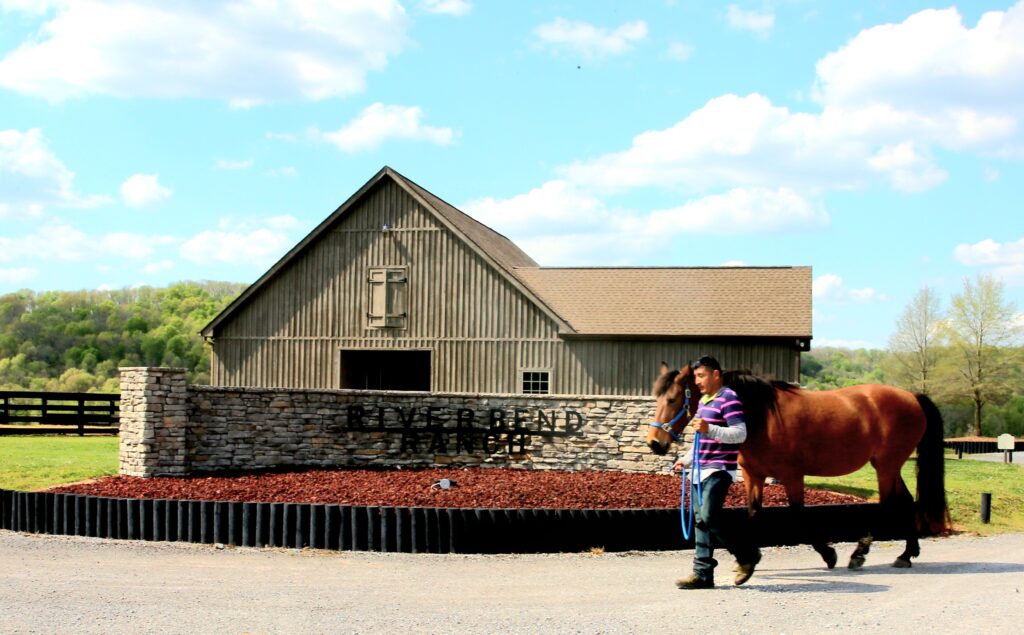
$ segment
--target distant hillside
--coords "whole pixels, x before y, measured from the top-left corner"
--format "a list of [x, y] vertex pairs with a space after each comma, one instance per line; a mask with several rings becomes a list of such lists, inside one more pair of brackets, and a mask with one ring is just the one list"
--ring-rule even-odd
[[21, 291], [0, 296], [0, 389], [17, 389], [114, 392], [119, 391], [118, 366], [170, 366], [187, 368], [190, 382], [209, 383], [209, 350], [198, 333], [200, 329], [244, 290], [246, 284], [204, 281], [176, 283], [166, 288], [146, 287], [108, 291], [41, 292]]

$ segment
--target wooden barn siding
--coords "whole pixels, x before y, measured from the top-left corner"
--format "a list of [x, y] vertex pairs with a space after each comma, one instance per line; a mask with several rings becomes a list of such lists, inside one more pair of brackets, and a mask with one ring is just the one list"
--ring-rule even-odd
[[[790, 381], [795, 381], [796, 352], [783, 345], [684, 342], [588, 341], [505, 341], [409, 339], [378, 339], [374, 340], [331, 338], [298, 340], [284, 339], [259, 340], [255, 339], [231, 340], [220, 352], [236, 359], [225, 364], [215, 358], [216, 385], [249, 385], [269, 387], [337, 387], [340, 348], [427, 349], [432, 351], [432, 390], [443, 392], [519, 393], [518, 372], [521, 368], [546, 368], [552, 371], [552, 393], [564, 394], [648, 395], [662, 359], [676, 367], [703, 354], [716, 354], [727, 368], [744, 368]], [[223, 366], [237, 368], [232, 377], [223, 376]]]
[[672, 368], [679, 368], [687, 362], [705, 354], [715, 355], [726, 368], [742, 368], [788, 381], [797, 381], [796, 351], [790, 346], [768, 343], [741, 343], [688, 341], [672, 342], [569, 340], [558, 352], [557, 361], [554, 365], [553, 391], [562, 394], [648, 395], [662, 361], [667, 361]]
[[[340, 348], [432, 349], [432, 390], [465, 392], [516, 392], [519, 359], [539, 360], [534, 365], [549, 367], [558, 331], [553, 321], [397, 186], [388, 182], [371, 193], [361, 206], [313, 243], [216, 333], [212, 369], [213, 385], [314, 388], [338, 386]], [[408, 266], [408, 328], [384, 331], [366, 328], [367, 272], [373, 266]], [[380, 229], [385, 222], [395, 228], [385, 233]]]

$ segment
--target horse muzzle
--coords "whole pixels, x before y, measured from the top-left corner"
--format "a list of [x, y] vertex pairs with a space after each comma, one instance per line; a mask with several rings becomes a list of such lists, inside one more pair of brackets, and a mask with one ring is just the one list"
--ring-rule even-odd
[[662, 444], [656, 440], [651, 440], [648, 444], [652, 452], [657, 455], [662, 456], [666, 454], [669, 446]]

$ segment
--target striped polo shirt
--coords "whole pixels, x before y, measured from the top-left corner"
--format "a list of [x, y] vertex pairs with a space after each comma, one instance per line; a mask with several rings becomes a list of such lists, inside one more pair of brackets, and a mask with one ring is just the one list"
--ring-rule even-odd
[[[739, 447], [746, 437], [746, 428], [742, 406], [735, 391], [724, 385], [716, 394], [702, 396], [696, 416], [709, 423], [708, 433], [701, 436], [701, 442], [698, 452], [698, 457], [702, 481], [715, 471], [727, 471], [735, 481], [738, 464]], [[726, 442], [722, 437], [735, 442]]]

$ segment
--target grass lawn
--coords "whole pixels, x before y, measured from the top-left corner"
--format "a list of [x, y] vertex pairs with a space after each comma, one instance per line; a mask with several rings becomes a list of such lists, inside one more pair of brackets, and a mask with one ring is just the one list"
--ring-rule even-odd
[[0, 441], [0, 488], [25, 491], [40, 490], [56, 485], [116, 474], [118, 470], [118, 438], [114, 436], [1, 436]]
[[[1024, 466], [966, 459], [955, 459], [947, 455], [945, 463], [945, 479], [948, 506], [955, 529], [985, 535], [1012, 532], [1024, 532]], [[847, 476], [830, 478], [810, 477], [806, 480], [808, 487], [817, 487], [855, 494], [877, 500], [877, 482], [873, 468], [867, 466]], [[982, 524], [980, 518], [981, 496], [985, 491], [992, 494], [991, 520], [989, 524]], [[912, 493], [916, 493], [915, 461], [911, 460], [903, 467], [902, 475]]]

